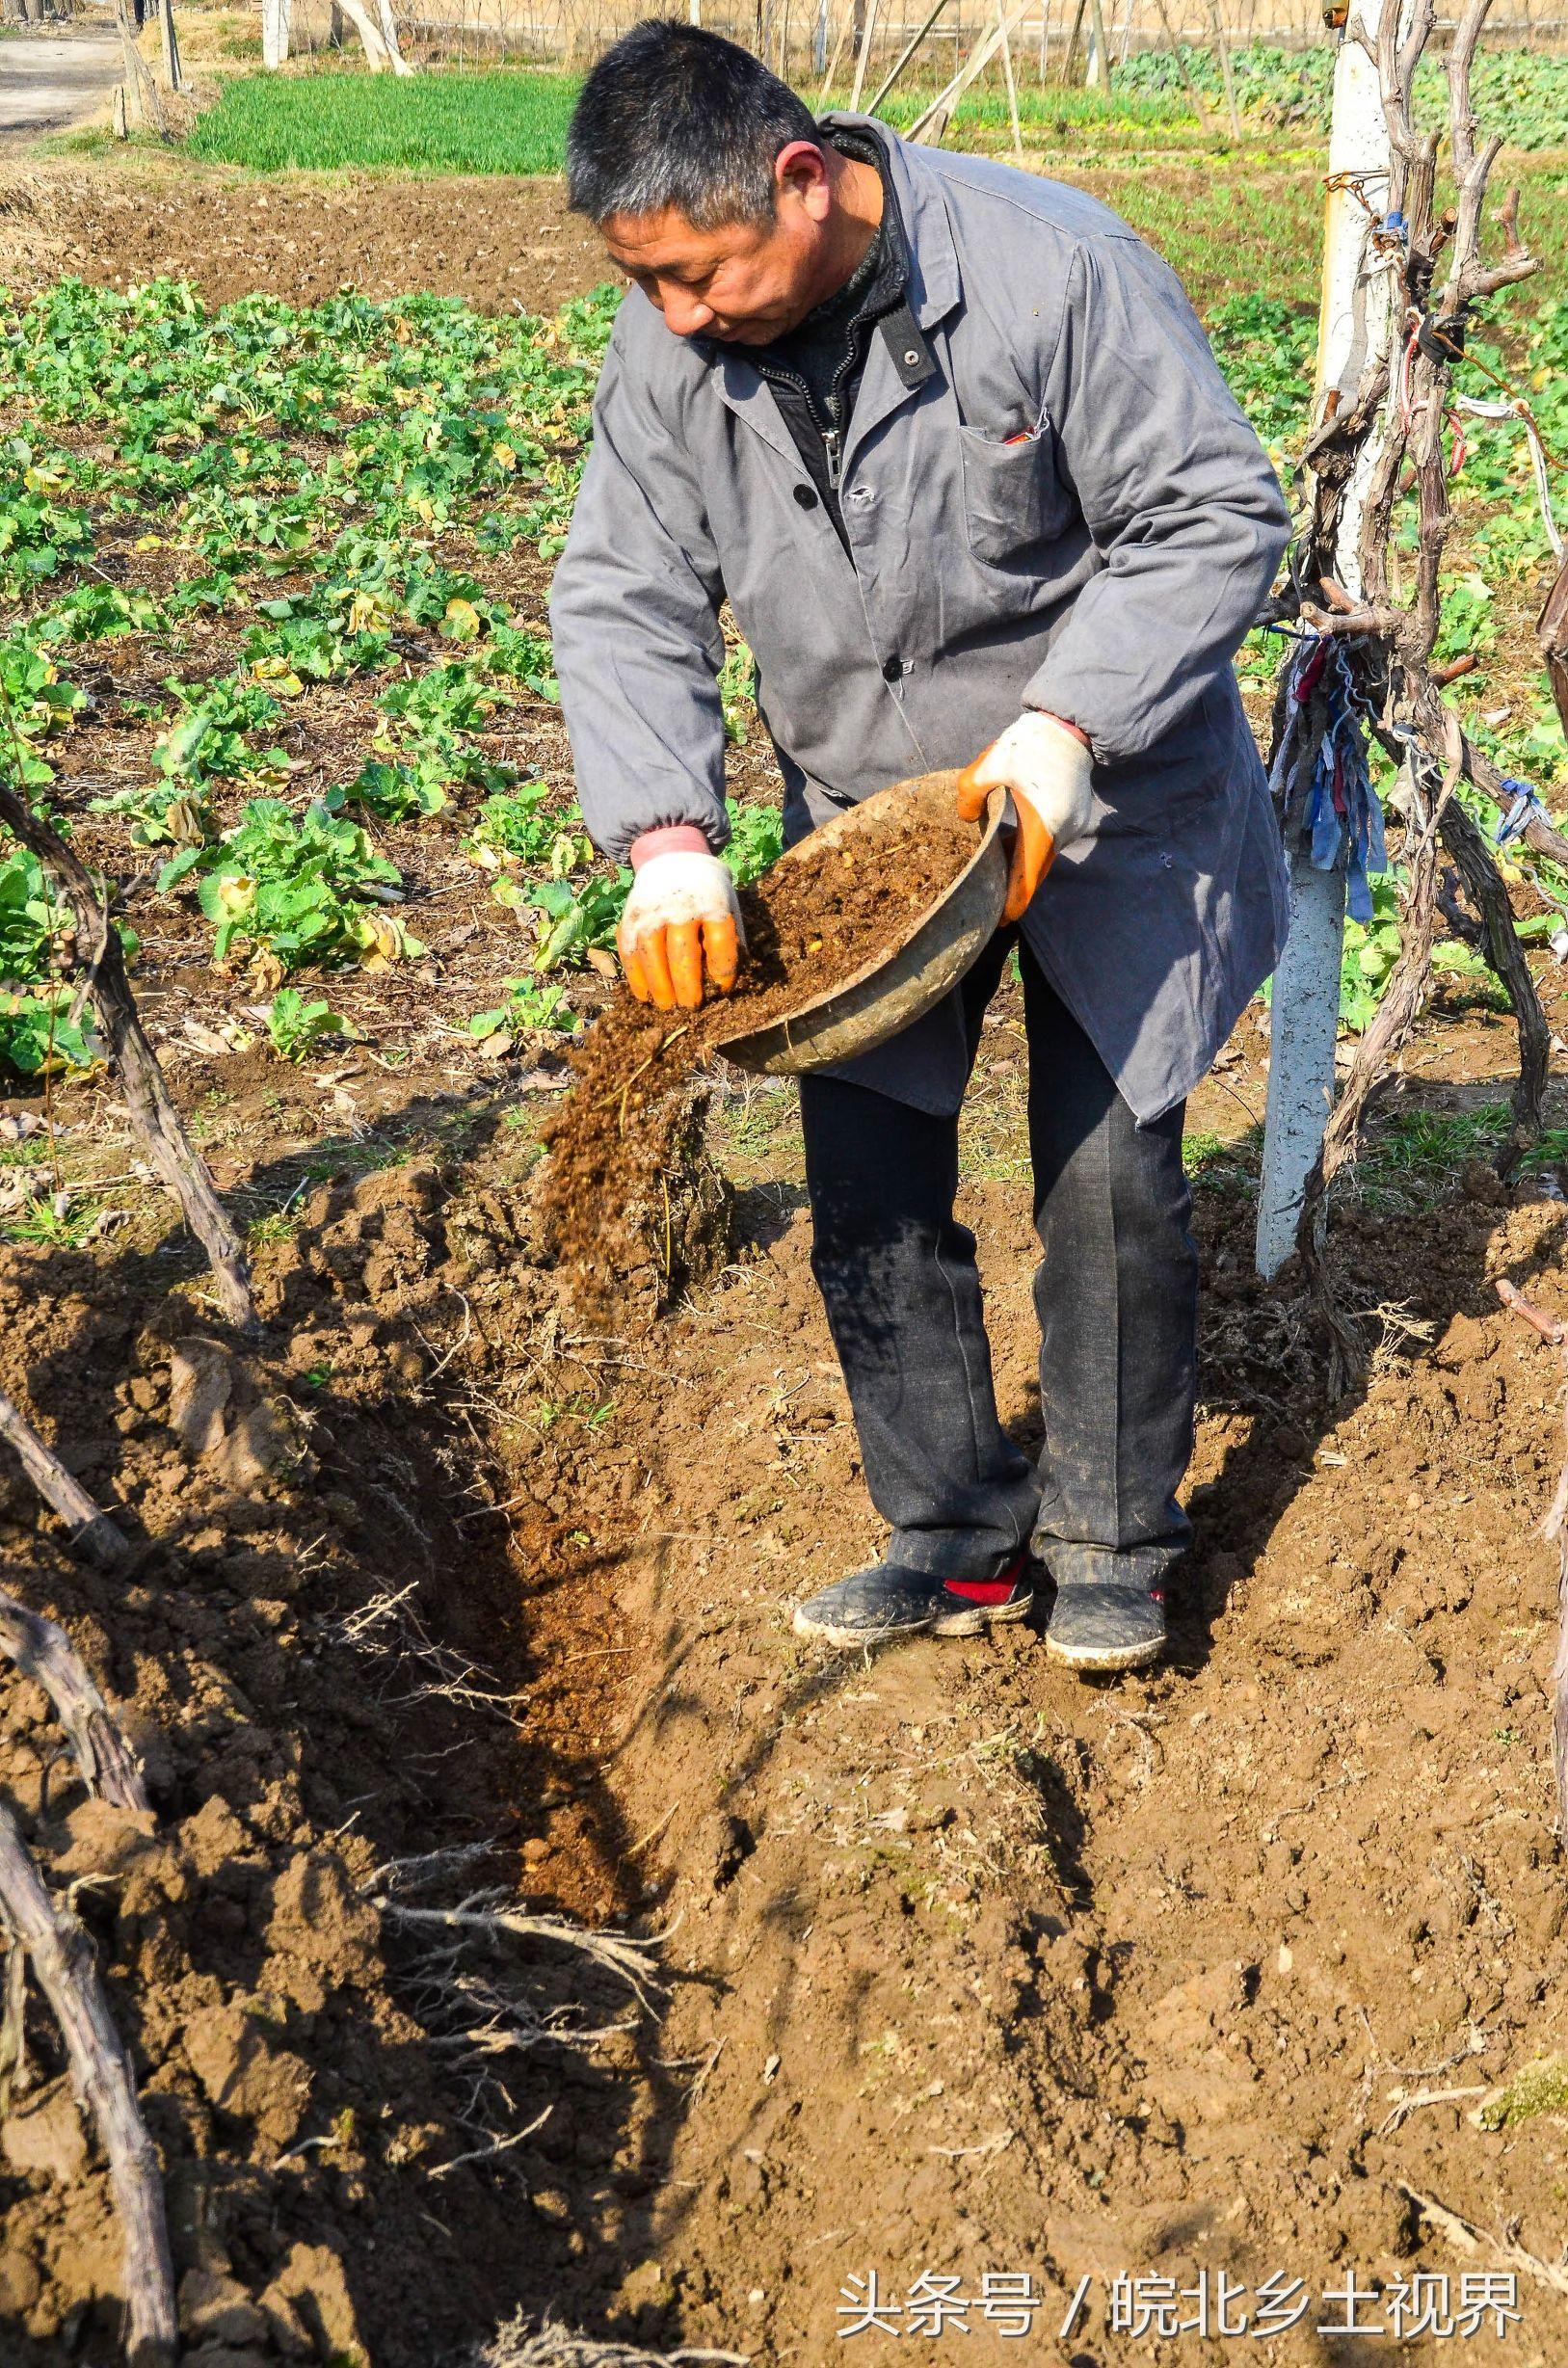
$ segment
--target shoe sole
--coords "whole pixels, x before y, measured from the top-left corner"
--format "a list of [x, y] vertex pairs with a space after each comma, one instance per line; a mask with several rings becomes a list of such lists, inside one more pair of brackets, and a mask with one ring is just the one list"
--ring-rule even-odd
[[1166, 1649], [1165, 1639], [1142, 1642], [1120, 1647], [1077, 1648], [1066, 1646], [1047, 1633], [1046, 1643], [1047, 1656], [1082, 1674], [1112, 1673], [1149, 1665], [1158, 1661]]
[[997, 1607], [966, 1606], [963, 1610], [941, 1614], [917, 1626], [902, 1625], [879, 1629], [832, 1627], [806, 1619], [803, 1609], [796, 1609], [791, 1622], [795, 1635], [844, 1649], [851, 1649], [927, 1635], [947, 1637], [974, 1636], [994, 1625], [1015, 1622], [1027, 1616], [1033, 1599], [1026, 1597], [1017, 1602]]

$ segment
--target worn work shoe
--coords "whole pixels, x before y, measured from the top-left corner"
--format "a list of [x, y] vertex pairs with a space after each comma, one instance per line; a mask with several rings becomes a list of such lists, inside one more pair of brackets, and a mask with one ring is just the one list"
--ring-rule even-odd
[[922, 1634], [971, 1637], [996, 1625], [1024, 1618], [1032, 1601], [1032, 1582], [1026, 1556], [1020, 1555], [995, 1580], [950, 1581], [890, 1562], [852, 1574], [794, 1609], [794, 1633], [847, 1649]]
[[1085, 1674], [1114, 1672], [1145, 1666], [1158, 1660], [1166, 1644], [1167, 1631], [1163, 1588], [1111, 1581], [1094, 1581], [1059, 1584], [1046, 1637], [1048, 1655]]

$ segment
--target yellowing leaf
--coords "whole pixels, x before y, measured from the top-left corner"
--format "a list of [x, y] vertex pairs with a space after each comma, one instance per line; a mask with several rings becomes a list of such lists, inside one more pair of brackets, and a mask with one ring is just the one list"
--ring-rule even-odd
[[163, 819], [172, 843], [184, 846], [199, 846], [205, 843], [207, 835], [205, 815], [199, 802], [189, 797], [180, 797], [171, 802], [165, 812]]
[[440, 628], [441, 635], [449, 640], [466, 641], [474, 638], [483, 630], [483, 622], [473, 604], [461, 598], [455, 597], [448, 601]]
[[387, 622], [391, 613], [389, 605], [374, 592], [362, 591], [356, 594], [350, 604], [348, 615], [349, 630], [354, 633], [374, 629]]
[[516, 468], [518, 456], [513, 446], [504, 441], [497, 441], [493, 448], [493, 457], [497, 466], [504, 470], [510, 471]]
[[131, 547], [138, 552], [146, 552], [163, 548], [165, 545], [163, 538], [150, 534], [146, 534], [136, 540]]

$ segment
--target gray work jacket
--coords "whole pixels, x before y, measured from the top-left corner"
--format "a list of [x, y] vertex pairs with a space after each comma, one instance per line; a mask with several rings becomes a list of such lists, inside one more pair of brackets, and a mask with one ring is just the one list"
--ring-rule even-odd
[[[1190, 1091], [1279, 954], [1286, 918], [1282, 844], [1230, 662], [1270, 584], [1289, 531], [1278, 485], [1173, 274], [1124, 223], [1089, 196], [994, 162], [902, 143], [881, 124], [913, 258], [907, 313], [918, 336], [874, 336], [842, 452], [841, 492], [848, 553], [816, 497], [771, 390], [742, 355], [679, 339], [637, 289], [621, 306], [595, 403], [593, 446], [550, 604], [557, 671], [587, 828], [611, 857], [651, 827], [690, 822], [724, 841], [720, 603], [726, 597], [757, 663], [757, 704], [781, 758], [790, 841], [842, 807], [908, 775], [965, 763], [1029, 705], [1068, 718], [1089, 734], [1096, 760], [1093, 833], [1054, 864], [1023, 921], [1028, 944], [1141, 1120], [1152, 1120]], [[839, 1073], [936, 1114], [962, 1100], [967, 1065], [956, 994], [910, 1031]]]

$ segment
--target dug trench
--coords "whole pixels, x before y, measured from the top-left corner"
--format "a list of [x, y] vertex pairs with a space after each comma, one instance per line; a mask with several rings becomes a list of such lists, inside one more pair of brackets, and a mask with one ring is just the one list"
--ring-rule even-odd
[[[355, 2356], [390, 2368], [456, 2359], [518, 2307], [603, 2334], [813, 2363], [838, 2356], [840, 2292], [876, 2271], [885, 2299], [1032, 2276], [1047, 2338], [1089, 2277], [1068, 2358], [1224, 2357], [1197, 2335], [1156, 2343], [1107, 2324], [1114, 2275], [1304, 2279], [1315, 2307], [1270, 2348], [1289, 2360], [1358, 2356], [1313, 2332], [1325, 2290], [1476, 2269], [1406, 2191], [1555, 2261], [1563, 2194], [1563, 1877], [1554, 1826], [1547, 1701], [1555, 1569], [1535, 1532], [1560, 1460], [1558, 1362], [1496, 1303], [1497, 1275], [1568, 1307], [1563, 1204], [1469, 1174], [1423, 1211], [1417, 1262], [1408, 1211], [1341, 1219], [1347, 1293], [1382, 1324], [1374, 1379], [1328, 1421], [1316, 1382], [1324, 1358], [1291, 1287], [1251, 1277], [1248, 1201], [1226, 1174], [1197, 1189], [1205, 1270], [1204, 1412], [1189, 1496], [1198, 1534], [1160, 1671], [1093, 1690], [1048, 1664], [1037, 1635], [828, 1660], [791, 1636], [787, 1604], [878, 1545], [810, 1267], [788, 1095], [718, 1078], [719, 1140], [742, 1188], [706, 1186], [680, 1239], [692, 1278], [672, 1312], [658, 1255], [629, 1284], [615, 1335], [580, 1331], [541, 1261], [532, 1188], [545, 1093], [412, 1099], [391, 1078], [367, 1134], [316, 1146], [319, 1181], [258, 1250], [265, 1349], [235, 1359], [181, 1242], [157, 1224], [91, 1252], [38, 1245], [6, 1253], [0, 1374], [144, 1549], [129, 1583], [75, 1566], [17, 1478], [0, 1503], [7, 1573], [70, 1629], [147, 1761], [152, 1819], [89, 1802], [63, 1765], [42, 1694], [12, 1676], [0, 1695], [0, 1776], [93, 1934], [165, 2166], [190, 2357], [209, 2368]], [[45, 2020], [35, 2013], [0, 2137], [0, 2353], [33, 2367], [115, 2357], [119, 2231]], [[1003, 1411], [1032, 1439], [1027, 1191], [995, 1143], [964, 1206], [983, 1243]], [[495, 1901], [649, 1942], [642, 1992], [572, 1942], [418, 1920]], [[1467, 2355], [1549, 2362], [1562, 2355], [1562, 2299], [1524, 2279], [1505, 2349], [1486, 2320]], [[976, 2310], [923, 2345], [936, 2357], [1017, 2357], [1015, 2340]], [[1018, 1016], [1003, 995], [984, 1055], [995, 1087]]]

